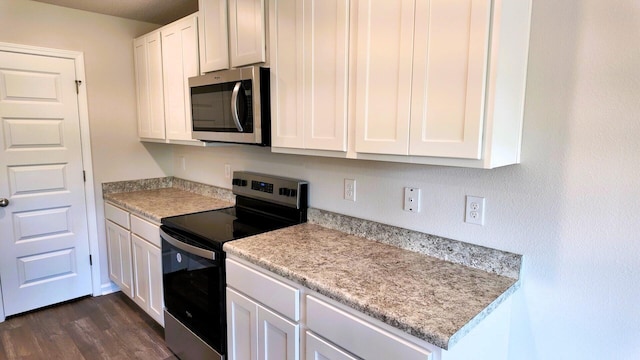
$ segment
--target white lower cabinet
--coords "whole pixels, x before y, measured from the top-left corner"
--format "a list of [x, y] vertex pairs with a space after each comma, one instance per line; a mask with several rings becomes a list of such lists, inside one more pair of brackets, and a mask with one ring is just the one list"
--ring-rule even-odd
[[328, 342], [315, 335], [311, 331], [306, 331], [306, 360], [357, 360], [357, 358]]
[[414, 344], [367, 321], [354, 311], [348, 311], [337, 307], [313, 295], [306, 295], [307, 315], [306, 322], [308, 329], [363, 359], [391, 359], [416, 360], [432, 360], [431, 351]]
[[107, 220], [106, 225], [108, 253], [108, 259], [109, 277], [121, 290], [124, 293], [130, 297], [133, 297], [133, 282], [131, 264], [131, 236], [129, 230], [122, 227], [111, 221]]
[[160, 324], [164, 325], [163, 308], [162, 278], [161, 249], [152, 245], [147, 241], [134, 234], [132, 237], [132, 252], [134, 281], [135, 287], [134, 296], [133, 300], [144, 310]]
[[[340, 360], [345, 359], [408, 359], [437, 360], [431, 352], [438, 348], [427, 348], [411, 342], [401, 335], [392, 333], [366, 320], [366, 316], [356, 311], [330, 304], [312, 291], [260, 268], [231, 256], [226, 259], [227, 289], [227, 320], [228, 350], [229, 360], [306, 359]], [[307, 329], [304, 335], [304, 345], [301, 340], [301, 328]], [[301, 313], [304, 306], [303, 301], [306, 305], [306, 316]]]
[[230, 360], [252, 359], [277, 360], [295, 360], [300, 359], [299, 342], [300, 325], [283, 317], [262, 306], [253, 300], [227, 287], [228, 356]]
[[164, 327], [161, 252], [159, 226], [134, 215], [124, 210], [107, 203], [105, 209], [108, 250], [109, 277], [128, 296], [155, 320]]

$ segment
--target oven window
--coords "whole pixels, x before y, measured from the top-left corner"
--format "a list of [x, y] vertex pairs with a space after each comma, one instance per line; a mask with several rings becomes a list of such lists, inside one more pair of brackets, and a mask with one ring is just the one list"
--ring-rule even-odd
[[162, 257], [164, 298], [166, 310], [192, 331], [220, 353], [225, 353], [225, 339], [224, 334], [226, 323], [224, 309], [225, 300], [224, 293], [223, 260], [219, 258], [215, 260], [206, 259], [189, 253], [175, 247], [163, 240], [162, 245]]
[[[228, 132], [240, 132], [237, 127], [233, 118], [232, 99], [232, 94], [237, 82], [208, 85], [191, 88], [191, 99], [193, 126], [193, 131]], [[243, 80], [238, 94], [237, 101], [238, 120], [243, 129], [242, 133], [253, 133], [252, 98], [251, 94], [252, 84], [252, 80]]]

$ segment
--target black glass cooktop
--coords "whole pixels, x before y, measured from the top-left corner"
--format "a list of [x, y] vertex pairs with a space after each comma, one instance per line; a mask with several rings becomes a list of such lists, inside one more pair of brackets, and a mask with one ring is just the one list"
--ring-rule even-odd
[[182, 241], [195, 245], [215, 250], [222, 250], [222, 244], [227, 241], [233, 240], [273, 230], [296, 224], [295, 223], [278, 218], [234, 207], [220, 209], [163, 218], [161, 221], [163, 230], [175, 236], [180, 237]]

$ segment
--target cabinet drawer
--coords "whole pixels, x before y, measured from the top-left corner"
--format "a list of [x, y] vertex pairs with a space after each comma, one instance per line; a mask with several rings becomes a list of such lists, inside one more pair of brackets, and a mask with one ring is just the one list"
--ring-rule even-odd
[[307, 296], [307, 324], [309, 329], [339, 346], [348, 350], [358, 357], [368, 359], [395, 359], [412, 360], [416, 359], [428, 360], [432, 359], [430, 351], [413, 344], [370, 323], [350, 313], [337, 308], [324, 301], [312, 296]]
[[108, 203], [105, 203], [105, 218], [125, 228], [126, 229], [130, 229], [130, 224], [129, 213], [126, 211], [112, 205]]
[[131, 215], [131, 232], [139, 236], [160, 249], [161, 244], [159, 232], [159, 226], [134, 215]]
[[300, 290], [261, 273], [231, 259], [227, 259], [226, 262], [227, 285], [243, 293], [292, 320], [299, 321], [300, 315]]

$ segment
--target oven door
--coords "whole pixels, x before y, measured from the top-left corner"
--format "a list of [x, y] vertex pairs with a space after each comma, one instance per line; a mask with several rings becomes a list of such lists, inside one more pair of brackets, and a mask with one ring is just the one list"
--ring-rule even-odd
[[[214, 359], [222, 357], [226, 351], [226, 338], [225, 299], [224, 260], [222, 252], [199, 247], [192, 242], [166, 228], [161, 227], [162, 251], [163, 285], [165, 309], [165, 324], [165, 339], [170, 349], [182, 359], [203, 358]], [[215, 350], [215, 354], [209, 351]]]

